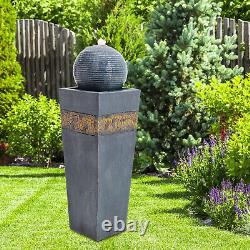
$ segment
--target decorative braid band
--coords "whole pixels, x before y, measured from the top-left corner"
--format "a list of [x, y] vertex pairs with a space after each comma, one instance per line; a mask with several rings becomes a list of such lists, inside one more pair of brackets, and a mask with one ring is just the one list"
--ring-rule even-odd
[[137, 124], [138, 116], [137, 112], [128, 112], [113, 114], [105, 116], [98, 117], [91, 115], [74, 112], [70, 111], [62, 110], [61, 111], [62, 128], [66, 128], [71, 130], [77, 132], [90, 135], [98, 135], [111, 134], [123, 132], [136, 130]]

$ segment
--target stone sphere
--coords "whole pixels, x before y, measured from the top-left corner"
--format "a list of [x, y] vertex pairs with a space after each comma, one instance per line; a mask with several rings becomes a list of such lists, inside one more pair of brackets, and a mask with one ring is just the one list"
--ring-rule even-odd
[[106, 45], [104, 40], [99, 40], [98, 45], [88, 47], [81, 51], [76, 60], [73, 67], [73, 73], [75, 81], [79, 89], [93, 91], [109, 91], [122, 89], [122, 87], [126, 80], [127, 76], [127, 65], [124, 59], [120, 53], [116, 50]]

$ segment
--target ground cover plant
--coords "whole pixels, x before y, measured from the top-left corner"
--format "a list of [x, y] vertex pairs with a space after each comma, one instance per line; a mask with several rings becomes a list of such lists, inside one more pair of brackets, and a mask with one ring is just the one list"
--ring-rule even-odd
[[138, 248], [143, 249], [248, 249], [250, 242], [250, 238], [245, 236], [203, 225], [197, 220], [189, 216], [185, 208], [189, 203], [186, 197], [186, 193], [182, 185], [177, 183], [172, 179], [162, 179], [157, 177], [139, 176], [133, 176], [132, 181], [128, 219], [133, 220], [142, 221], [149, 220], [150, 222], [148, 230], [142, 238], [138, 232], [126, 232], [122, 234], [97, 243], [70, 230], [68, 225], [66, 192], [64, 170], [62, 169], [54, 169], [14, 167], [0, 167], [0, 249], [32, 249], [34, 248], [43, 249], [133, 249]]

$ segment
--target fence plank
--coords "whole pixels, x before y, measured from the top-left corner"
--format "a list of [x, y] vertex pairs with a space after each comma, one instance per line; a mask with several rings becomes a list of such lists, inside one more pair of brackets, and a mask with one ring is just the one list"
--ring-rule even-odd
[[51, 97], [50, 94], [51, 93], [50, 88], [50, 78], [51, 80], [50, 73], [50, 59], [49, 52], [50, 48], [49, 31], [49, 25], [46, 21], [46, 23], [44, 23], [45, 29], [45, 57], [46, 61], [45, 65], [46, 75], [46, 80], [45, 84], [46, 84], [45, 88], [46, 92], [45, 92], [48, 97]]
[[248, 73], [250, 72], [250, 22], [244, 22], [244, 39], [245, 47], [244, 60], [244, 64], [245, 72]]
[[[229, 36], [234, 36], [236, 33], [236, 26], [235, 19], [230, 18], [229, 21]], [[237, 64], [237, 60], [232, 60], [230, 63], [231, 68], [235, 67]], [[234, 52], [237, 56], [237, 49], [235, 49]]]
[[24, 20], [21, 20], [21, 22], [17, 21], [18, 24], [19, 22], [19, 29], [20, 27], [19, 34], [18, 38], [20, 42], [19, 52], [19, 54], [18, 58], [17, 58], [20, 63], [22, 70], [22, 72], [26, 72], [25, 69], [25, 47], [24, 30]]
[[238, 64], [240, 67], [243, 66], [244, 51], [242, 50], [244, 42], [244, 21], [240, 20], [238, 22], [238, 33], [237, 31], [238, 39]]
[[61, 46], [60, 51], [61, 52], [60, 57], [61, 57], [60, 62], [61, 79], [60, 83], [60, 87], [64, 87], [68, 85], [66, 85], [65, 76], [65, 46], [67, 34], [67, 30], [66, 29], [62, 29], [60, 37], [60, 42]]
[[69, 56], [69, 50], [70, 46], [69, 41], [69, 30], [66, 30], [66, 34], [65, 49], [65, 74], [66, 86], [69, 86], [70, 84], [70, 79], [71, 79], [70, 75], [70, 71]]
[[74, 60], [73, 56], [74, 50], [75, 38], [75, 34], [71, 31], [70, 30], [69, 39], [69, 60], [70, 70], [69, 74], [70, 74], [69, 86], [75, 85], [75, 82], [73, 76], [73, 66]]
[[229, 18], [224, 18], [223, 23], [223, 37], [227, 36], [228, 35], [229, 35], [230, 26], [229, 23]]
[[217, 25], [216, 34], [216, 38], [222, 40], [223, 38], [223, 32], [222, 23], [222, 19], [223, 18], [219, 17], [217, 19]]
[[60, 36], [59, 27], [60, 26], [56, 25], [54, 27], [55, 46], [55, 96], [57, 100], [58, 98], [58, 90], [60, 87]]
[[45, 51], [46, 47], [45, 42], [45, 22], [40, 21], [39, 23], [40, 29], [40, 62], [40, 81], [40, 88], [42, 93], [44, 94], [45, 92], [45, 57]]
[[25, 45], [26, 55], [25, 59], [26, 65], [26, 72], [25, 76], [27, 80], [27, 85], [28, 93], [32, 94], [31, 77], [30, 73], [31, 69], [30, 64], [30, 59], [31, 55], [30, 48], [29, 43], [30, 45], [30, 27], [29, 29], [30, 24], [29, 20], [25, 20], [25, 25], [24, 29], [25, 35]]
[[41, 57], [40, 52], [40, 28], [39, 21], [38, 21], [34, 23], [35, 39], [35, 63], [35, 73], [34, 71], [35, 83], [36, 90], [35, 95], [37, 96], [39, 95], [41, 91], [40, 88], [40, 61]]

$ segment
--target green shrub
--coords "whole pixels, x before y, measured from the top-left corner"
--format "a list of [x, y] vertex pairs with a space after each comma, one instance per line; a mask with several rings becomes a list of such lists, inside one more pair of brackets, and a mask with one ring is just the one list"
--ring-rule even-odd
[[119, 51], [127, 61], [135, 61], [139, 57], [144, 55], [145, 51], [144, 34], [144, 30], [142, 24], [143, 18], [134, 14], [131, 10], [118, 4], [117, 4], [115, 8], [112, 12], [107, 18], [105, 25], [99, 30], [98, 35], [99, 37], [103, 37], [106, 41], [109, 46], [113, 47]]
[[220, 228], [239, 231], [244, 232], [249, 234], [250, 232], [250, 196], [250, 185], [247, 185], [241, 182], [234, 186], [230, 181], [222, 181], [221, 185], [217, 187], [213, 187], [209, 193], [209, 196], [206, 202], [205, 206], [205, 210], [208, 215], [211, 219], [213, 224], [214, 225]]
[[[162, 152], [167, 153], [162, 162], [172, 164], [173, 159], [177, 157], [178, 151], [182, 151], [185, 147], [189, 147], [193, 145], [198, 145], [203, 137], [207, 136], [207, 130], [209, 126], [208, 118], [199, 108], [195, 99], [195, 82], [203, 80], [207, 84], [214, 74], [223, 81], [231, 78], [236, 75], [241, 74], [242, 70], [237, 67], [230, 69], [230, 61], [238, 57], [233, 54], [236, 47], [235, 41], [236, 37], [226, 37], [224, 43], [209, 35], [209, 33], [215, 24], [216, 18], [220, 13], [219, 6], [210, 1], [172, 0], [160, 4], [152, 14], [152, 17], [146, 37], [147, 43], [147, 52], [145, 57], [138, 60], [136, 64], [130, 67], [129, 81], [142, 90], [141, 99], [141, 115], [139, 120], [141, 128], [149, 133], [152, 140], [157, 141], [157, 149], [155, 152]], [[155, 158], [156, 165], [159, 160], [155, 153], [151, 157]], [[226, 62], [226, 65], [221, 64], [224, 58]]]
[[212, 187], [219, 186], [223, 179], [227, 178], [226, 174], [225, 161], [226, 145], [219, 140], [216, 141], [214, 138], [210, 138], [209, 142], [205, 141], [203, 145], [198, 148], [194, 148], [186, 153], [180, 160], [177, 165], [177, 177], [185, 187], [189, 194], [193, 206], [198, 212], [202, 212], [204, 207], [206, 197], [208, 194]]
[[[19, 64], [17, 63], [16, 58], [17, 55], [15, 45], [16, 18], [16, 14], [14, 9], [11, 4], [9, 0], [2, 0], [0, 3], [0, 120], [5, 117], [6, 113], [10, 110], [11, 106], [16, 103], [22, 94], [24, 90], [23, 85], [23, 78], [21, 74], [21, 69]], [[4, 135], [1, 127], [0, 126], [0, 137]]]
[[6, 119], [2, 122], [5, 129], [9, 146], [8, 152], [14, 156], [19, 156], [29, 158], [35, 163], [39, 163], [43, 164], [47, 162], [58, 152], [62, 150], [61, 133], [60, 113], [59, 106], [55, 100], [49, 100], [44, 96], [40, 95], [39, 100], [27, 94], [25, 94], [22, 100], [19, 101], [7, 115]]
[[222, 15], [225, 17], [239, 19], [247, 21], [250, 21], [250, 4], [249, 0], [220, 0], [220, 1], [222, 4]]
[[[241, 117], [245, 114], [250, 112], [250, 104], [249, 100], [250, 96], [250, 74], [245, 78], [238, 76], [227, 82], [223, 83], [219, 80], [215, 78], [211, 80], [209, 85], [205, 85], [200, 83], [197, 84], [197, 91], [196, 95], [201, 103], [200, 106], [205, 109], [205, 112], [210, 114], [214, 119], [214, 128], [218, 131], [221, 126], [225, 126], [229, 129], [236, 123], [237, 119]], [[225, 124], [220, 124], [223, 122]]]
[[226, 165], [228, 173], [234, 178], [240, 180], [250, 181], [250, 122], [250, 74], [246, 78], [240, 77], [236, 77], [230, 81], [223, 83], [214, 78], [209, 85], [197, 84], [197, 96], [201, 102], [201, 105], [210, 116], [215, 118], [213, 122], [214, 131], [222, 133], [223, 131], [231, 133], [230, 139], [228, 143], [228, 150], [226, 160]]
[[238, 120], [236, 124], [233, 128], [233, 133], [230, 137], [230, 139], [228, 145], [228, 151], [226, 159], [227, 169], [230, 175], [236, 179], [240, 180], [242, 179], [247, 182], [250, 183], [250, 113], [248, 113]]

